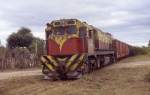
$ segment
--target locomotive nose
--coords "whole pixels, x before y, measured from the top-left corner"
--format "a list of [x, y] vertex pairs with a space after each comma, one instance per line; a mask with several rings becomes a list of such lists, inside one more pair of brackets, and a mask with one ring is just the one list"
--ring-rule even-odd
[[49, 72], [48, 73], [52, 73], [51, 74], [50, 76], [58, 77], [62, 79], [66, 79], [70, 77], [69, 76], [73, 77], [78, 75], [77, 74], [76, 72], [80, 70], [83, 63], [83, 62], [85, 55], [86, 54], [74, 54], [76, 55], [62, 56], [53, 56], [47, 55], [49, 56], [43, 56], [41, 62], [42, 60], [43, 66], [47, 67], [45, 68], [43, 68], [43, 73], [47, 73], [47, 70], [47, 68]]
[[79, 54], [87, 52], [87, 42], [85, 41], [83, 40], [85, 39], [74, 37], [70, 38], [66, 39], [68, 40], [62, 41], [53, 40], [49, 39], [48, 42], [48, 54], [51, 55], [68, 55]]

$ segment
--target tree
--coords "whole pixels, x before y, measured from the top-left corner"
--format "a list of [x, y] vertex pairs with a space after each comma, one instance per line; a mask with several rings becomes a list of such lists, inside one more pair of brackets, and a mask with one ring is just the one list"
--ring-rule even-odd
[[31, 45], [34, 38], [32, 34], [30, 29], [26, 28], [23, 27], [22, 29], [21, 27], [20, 31], [19, 29], [17, 33], [13, 33], [8, 37], [7, 42], [7, 46], [10, 48], [23, 47], [27, 47], [27, 48]]

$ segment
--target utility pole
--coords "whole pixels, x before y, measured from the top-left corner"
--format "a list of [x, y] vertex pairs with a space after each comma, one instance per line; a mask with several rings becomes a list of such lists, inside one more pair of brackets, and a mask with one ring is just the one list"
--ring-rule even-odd
[[36, 39], [35, 48], [35, 53], [37, 56], [37, 41]]
[[148, 47], [150, 47], [150, 39], [149, 42]]

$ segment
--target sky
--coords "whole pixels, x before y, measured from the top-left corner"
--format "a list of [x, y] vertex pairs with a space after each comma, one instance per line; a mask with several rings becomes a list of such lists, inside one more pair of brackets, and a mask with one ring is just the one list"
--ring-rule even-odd
[[2, 45], [6, 45], [6, 41], [8, 37], [11, 33], [16, 32], [22, 27], [26, 27], [32, 30], [34, 36], [39, 37], [44, 39], [44, 30], [47, 22], [51, 22], [53, 20], [68, 18], [76, 18], [82, 21], [86, 21], [87, 23], [96, 27], [104, 31], [104, 32], [108, 32], [112, 34], [114, 38], [116, 38], [122, 41], [132, 45], [140, 46], [147, 45], [149, 40], [150, 40], [150, 0], [0, 0], [0, 38]]

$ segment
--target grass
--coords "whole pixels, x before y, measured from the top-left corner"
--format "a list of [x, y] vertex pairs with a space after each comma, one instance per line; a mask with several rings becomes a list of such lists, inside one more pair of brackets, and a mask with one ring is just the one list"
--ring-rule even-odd
[[150, 83], [144, 79], [145, 73], [146, 75], [150, 68], [150, 67], [144, 67], [140, 68], [130, 68], [110, 69], [104, 68], [100, 70], [98, 70], [94, 72], [84, 76], [81, 79], [72, 81], [47, 81], [42, 79], [42, 76], [38, 76], [32, 77], [34, 76], [28, 77], [23, 77], [11, 79], [0, 81], [0, 93], [3, 95], [150, 95], [150, 91], [149, 93], [150, 87]]
[[145, 80], [149, 81], [150, 83], [150, 72], [149, 70], [148, 74], [145, 75]]

